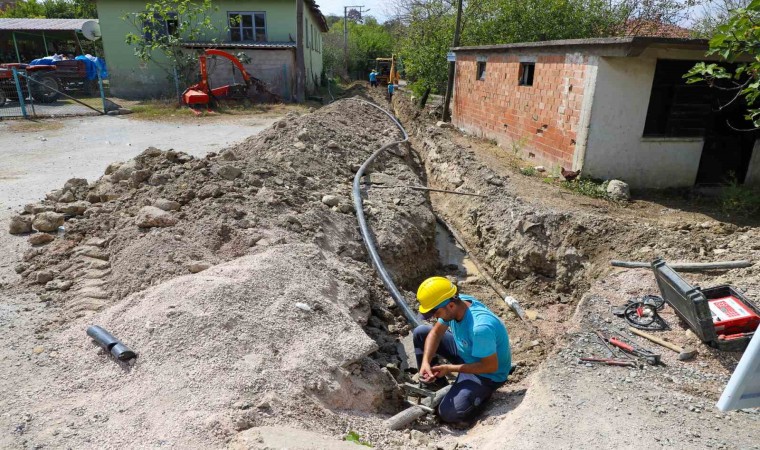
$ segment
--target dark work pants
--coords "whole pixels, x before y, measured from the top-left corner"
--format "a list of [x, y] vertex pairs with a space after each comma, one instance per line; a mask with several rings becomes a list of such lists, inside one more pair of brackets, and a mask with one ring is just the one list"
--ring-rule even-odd
[[[494, 391], [504, 384], [478, 375], [460, 373], [452, 387], [439, 406], [438, 411], [442, 420], [446, 422], [456, 422], [469, 421], [482, 411], [483, 407]], [[453, 364], [462, 364], [465, 362], [458, 356], [454, 335], [448, 330], [441, 341], [437, 350], [437, 354], [447, 359]], [[418, 369], [421, 365], [425, 340], [432, 329], [431, 325], [420, 325], [413, 331], [413, 340]]]

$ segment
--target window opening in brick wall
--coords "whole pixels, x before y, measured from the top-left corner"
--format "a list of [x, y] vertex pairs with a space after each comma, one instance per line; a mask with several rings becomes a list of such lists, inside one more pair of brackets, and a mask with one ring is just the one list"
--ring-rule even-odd
[[520, 63], [519, 75], [519, 79], [518, 81], [520, 86], [532, 86], [534, 77], [535, 67], [535, 63], [529, 62]]
[[477, 64], [477, 75], [476, 79], [479, 80], [485, 80], [486, 72], [486, 61], [478, 61]]

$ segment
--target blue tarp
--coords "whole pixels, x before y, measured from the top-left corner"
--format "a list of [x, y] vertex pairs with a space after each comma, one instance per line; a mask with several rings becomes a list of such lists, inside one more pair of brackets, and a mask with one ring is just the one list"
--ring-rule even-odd
[[[108, 79], [108, 73], [106, 64], [103, 58], [81, 55], [75, 58], [76, 60], [83, 61], [85, 65], [86, 74], [85, 78], [88, 80], [95, 80], [99, 77], [97, 75], [99, 70], [102, 79]], [[54, 65], [59, 62], [50, 57], [36, 59], [30, 62], [30, 65]]]

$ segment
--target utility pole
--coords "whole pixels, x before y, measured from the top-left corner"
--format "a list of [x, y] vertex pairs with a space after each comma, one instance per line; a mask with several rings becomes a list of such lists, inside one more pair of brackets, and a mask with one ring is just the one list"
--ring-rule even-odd
[[365, 7], [362, 5], [355, 5], [353, 6], [344, 6], [344, 28], [343, 32], [344, 42], [344, 62], [346, 74], [348, 75], [349, 60], [348, 59], [348, 36], [347, 17], [349, 9], [357, 10], [361, 19], [362, 15], [362, 9]]
[[[449, 110], [453, 87], [456, 61], [449, 61], [447, 87], [445, 97], [442, 121], [447, 122], [450, 118]], [[463, 5], [462, 7], [463, 0], [458, 0], [458, 2], [455, 29], [452, 47], [458, 47], [460, 39], [461, 19]]]
[[296, 0], [297, 12], [297, 34], [296, 39], [297, 43], [296, 50], [296, 101], [300, 103], [305, 100], [305, 72], [304, 37], [304, 9], [303, 4], [304, 0]]

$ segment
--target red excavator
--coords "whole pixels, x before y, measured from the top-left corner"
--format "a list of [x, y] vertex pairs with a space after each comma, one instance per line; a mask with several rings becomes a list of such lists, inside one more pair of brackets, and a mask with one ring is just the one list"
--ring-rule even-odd
[[[279, 101], [280, 97], [270, 92], [262, 81], [249, 75], [239, 60], [233, 55], [225, 51], [214, 49], [206, 49], [199, 58], [201, 79], [199, 83], [191, 86], [185, 90], [182, 97], [185, 104], [191, 107], [198, 106], [207, 106], [213, 101], [224, 99], [240, 100], [257, 96], [267, 101]], [[229, 60], [242, 75], [244, 82], [211, 88], [208, 78], [207, 61], [208, 56], [218, 56]]]

